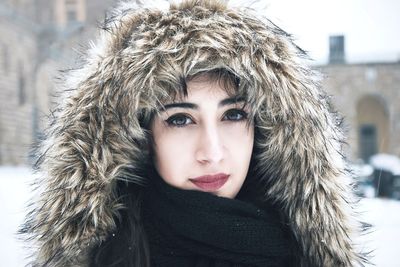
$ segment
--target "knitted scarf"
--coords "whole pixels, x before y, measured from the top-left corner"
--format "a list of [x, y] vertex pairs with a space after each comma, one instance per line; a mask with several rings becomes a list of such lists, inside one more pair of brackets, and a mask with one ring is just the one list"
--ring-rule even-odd
[[279, 266], [288, 266], [291, 259], [291, 251], [290, 238], [280, 222], [278, 213], [271, 208], [260, 208], [253, 204], [236, 199], [231, 199], [220, 197], [200, 191], [178, 189], [169, 185], [158, 176], [148, 188], [144, 198], [143, 207], [143, 222], [149, 243], [151, 266], [155, 267], [228, 266], [258, 266], [262, 267]]

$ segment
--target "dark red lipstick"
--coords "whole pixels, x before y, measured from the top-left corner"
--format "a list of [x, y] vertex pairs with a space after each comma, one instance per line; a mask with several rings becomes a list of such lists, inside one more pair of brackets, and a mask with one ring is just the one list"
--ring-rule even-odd
[[229, 175], [222, 173], [218, 173], [220, 174], [210, 175], [205, 175], [190, 179], [191, 182], [204, 191], [211, 192], [217, 191], [219, 189], [226, 183], [229, 178]]

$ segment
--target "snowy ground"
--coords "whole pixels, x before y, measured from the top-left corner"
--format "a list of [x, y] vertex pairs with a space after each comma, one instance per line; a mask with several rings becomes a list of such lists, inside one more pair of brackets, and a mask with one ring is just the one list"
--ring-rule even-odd
[[32, 195], [29, 191], [29, 183], [31, 183], [33, 175], [30, 173], [29, 169], [22, 167], [0, 167], [0, 238], [0, 267], [18, 267], [23, 266], [27, 263], [25, 249], [23, 248], [23, 244], [17, 240], [16, 231], [23, 218], [25, 213], [24, 209], [30, 196]]
[[[32, 175], [28, 169], [23, 167], [0, 167], [0, 212], [1, 216], [0, 223], [0, 267], [15, 267], [24, 266], [28, 261], [25, 259], [27, 248], [23, 248], [23, 244], [17, 240], [15, 233], [25, 214], [25, 207], [31, 194], [29, 184], [33, 181]], [[400, 245], [400, 201], [387, 200], [381, 199], [362, 199], [361, 206], [362, 215], [366, 221], [374, 225], [374, 231], [364, 238], [365, 242], [363, 245], [367, 250], [376, 249], [373, 253], [375, 255], [374, 262], [377, 267], [399, 267]]]

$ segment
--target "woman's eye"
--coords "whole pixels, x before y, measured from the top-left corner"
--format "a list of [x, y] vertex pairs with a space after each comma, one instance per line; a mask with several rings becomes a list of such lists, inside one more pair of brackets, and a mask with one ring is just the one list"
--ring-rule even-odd
[[193, 123], [192, 119], [188, 116], [183, 114], [176, 114], [178, 115], [174, 115], [168, 118], [166, 121], [169, 126], [173, 126], [182, 127], [189, 124]]
[[235, 121], [240, 121], [246, 119], [247, 119], [247, 113], [245, 111], [237, 109], [230, 109], [232, 110], [228, 110], [224, 115], [224, 120]]

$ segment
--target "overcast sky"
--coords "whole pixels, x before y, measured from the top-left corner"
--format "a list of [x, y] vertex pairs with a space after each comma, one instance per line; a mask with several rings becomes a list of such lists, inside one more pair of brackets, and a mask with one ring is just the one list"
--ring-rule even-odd
[[289, 0], [261, 0], [262, 3], [267, 6], [266, 15], [283, 29], [293, 34], [299, 46], [308, 51], [313, 59], [318, 63], [326, 63], [328, 59], [329, 43], [329, 35], [345, 35], [345, 50], [347, 62], [358, 63], [358, 62], [395, 61], [400, 61], [400, 0], [303, 0], [299, 1]]

